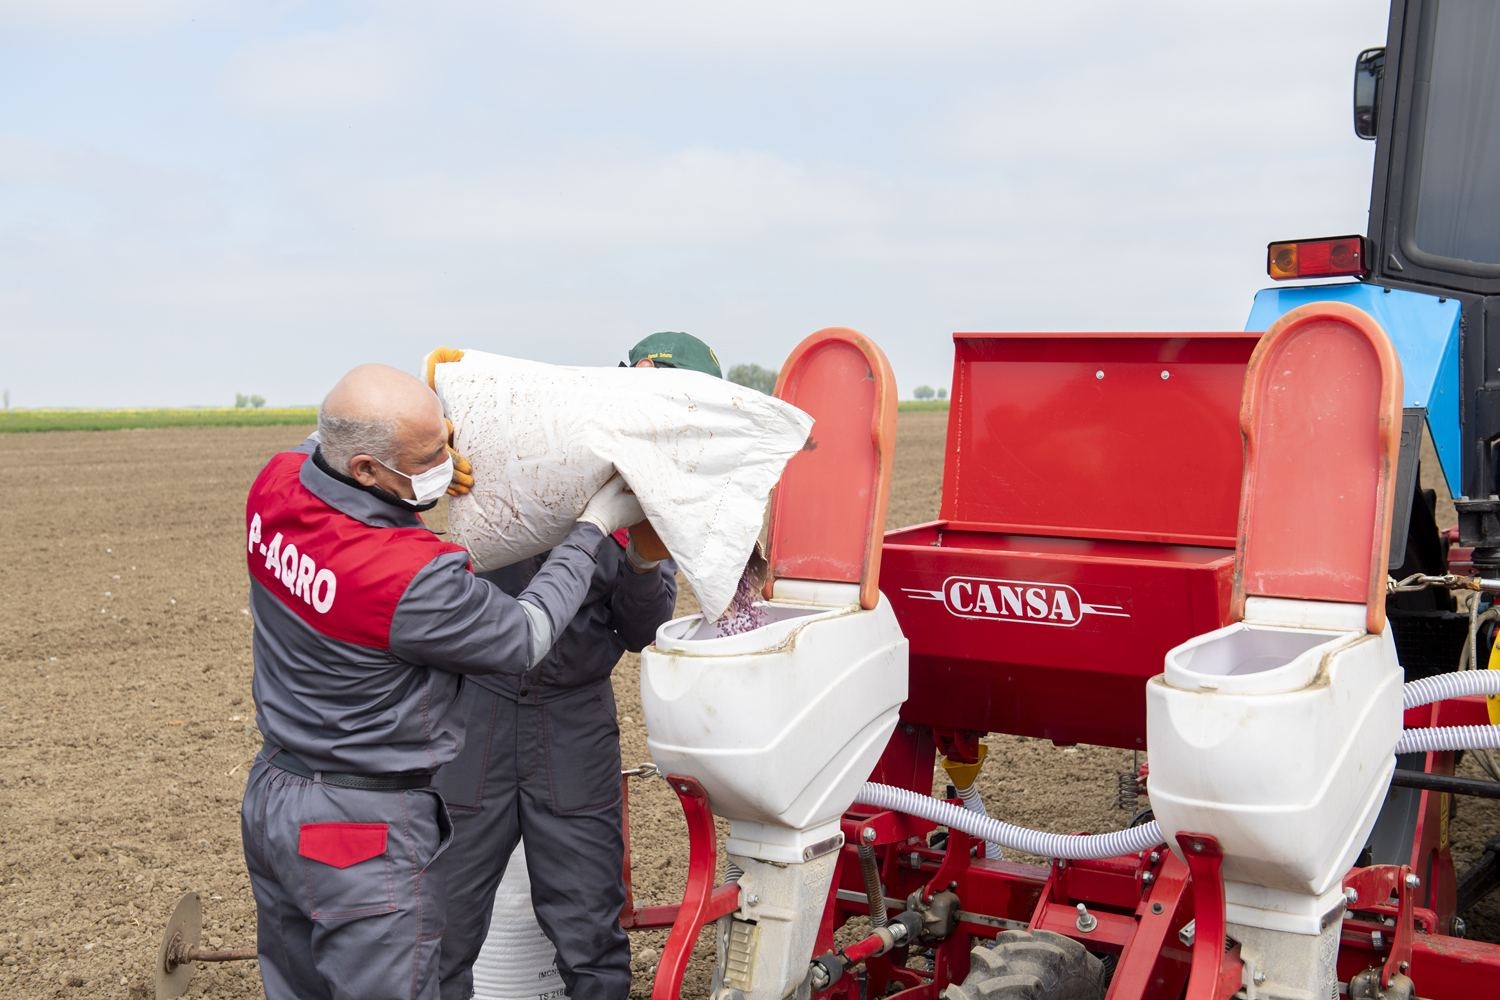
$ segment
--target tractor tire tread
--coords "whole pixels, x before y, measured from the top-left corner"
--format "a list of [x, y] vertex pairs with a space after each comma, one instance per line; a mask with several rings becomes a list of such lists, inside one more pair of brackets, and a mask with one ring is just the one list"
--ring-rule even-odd
[[1105, 993], [1105, 970], [1102, 962], [1075, 940], [1049, 931], [1005, 931], [992, 944], [976, 946], [972, 951], [970, 973], [961, 984], [951, 984], [943, 993], [944, 1000], [1103, 1000]]

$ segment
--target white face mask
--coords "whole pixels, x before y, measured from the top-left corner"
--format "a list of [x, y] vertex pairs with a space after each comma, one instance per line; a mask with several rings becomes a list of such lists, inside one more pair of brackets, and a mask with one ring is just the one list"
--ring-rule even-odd
[[433, 503], [445, 493], [452, 481], [454, 469], [453, 457], [450, 453], [443, 463], [416, 475], [408, 475], [376, 459], [386, 469], [409, 480], [415, 495], [415, 499], [401, 498], [409, 505], [415, 507]]

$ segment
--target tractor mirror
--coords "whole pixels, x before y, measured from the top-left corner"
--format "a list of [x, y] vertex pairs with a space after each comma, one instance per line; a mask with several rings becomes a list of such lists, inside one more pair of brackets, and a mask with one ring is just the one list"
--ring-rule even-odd
[[1385, 50], [1382, 46], [1361, 51], [1356, 60], [1353, 101], [1354, 109], [1354, 129], [1358, 137], [1365, 139], [1376, 139], [1378, 122], [1380, 82], [1383, 74]]

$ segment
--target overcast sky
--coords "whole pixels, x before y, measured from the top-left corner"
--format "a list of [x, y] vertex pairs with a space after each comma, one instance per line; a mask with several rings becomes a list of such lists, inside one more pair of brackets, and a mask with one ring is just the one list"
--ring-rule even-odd
[[1373, 1], [1217, 3], [808, 0], [738, 3], [596, 0], [346, 3], [317, 0], [0, 0], [0, 381], [15, 406], [231, 405], [236, 392], [263, 394], [272, 405], [313, 404], [350, 365], [375, 359], [413, 370], [432, 346], [470, 346], [558, 364], [614, 364], [640, 335], [683, 328], [714, 344], [723, 362], [776, 366], [801, 337], [825, 325], [855, 326], [889, 353], [905, 397], [916, 384], [948, 385], [953, 330], [1241, 329], [1263, 275], [1267, 241], [1365, 231], [1373, 145], [1353, 137], [1349, 97], [1356, 51], [1384, 42], [1386, 3]]

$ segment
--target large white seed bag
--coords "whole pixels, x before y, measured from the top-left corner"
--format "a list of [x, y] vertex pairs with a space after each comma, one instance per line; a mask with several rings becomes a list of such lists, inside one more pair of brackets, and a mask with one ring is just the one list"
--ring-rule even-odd
[[476, 569], [494, 569], [548, 549], [563, 540], [594, 493], [617, 470], [637, 496], [648, 519], [680, 567], [707, 615], [717, 618], [727, 608], [762, 525], [770, 493], [788, 460], [806, 443], [813, 419], [786, 402], [714, 377], [682, 369], [562, 367], [466, 349], [462, 360], [436, 366], [434, 386], [455, 429], [454, 447], [471, 460], [476, 481], [470, 493], [449, 502], [451, 538], [470, 552]]

